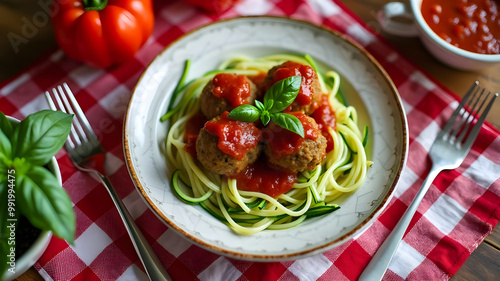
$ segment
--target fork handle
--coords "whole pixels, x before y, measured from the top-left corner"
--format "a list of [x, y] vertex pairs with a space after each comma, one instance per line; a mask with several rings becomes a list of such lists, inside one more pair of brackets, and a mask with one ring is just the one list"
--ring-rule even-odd
[[422, 186], [409, 206], [393, 230], [380, 247], [367, 266], [357, 281], [364, 281], [381, 280], [385, 273], [410, 223], [419, 205], [434, 179], [443, 169], [436, 169], [434, 164], [422, 185]]
[[136, 251], [150, 279], [154, 281], [159, 280], [171, 280], [168, 274], [144, 236], [136, 224], [134, 220], [112, 186], [107, 177], [96, 171], [95, 171], [104, 185], [105, 185], [116, 207], [128, 233]]

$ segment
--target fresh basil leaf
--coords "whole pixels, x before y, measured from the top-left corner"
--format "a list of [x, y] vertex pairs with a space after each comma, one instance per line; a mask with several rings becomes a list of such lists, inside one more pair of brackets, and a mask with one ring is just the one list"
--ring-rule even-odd
[[12, 153], [12, 146], [10, 141], [8, 137], [4, 132], [0, 130], [0, 171], [3, 171], [2, 167], [7, 166], [5, 167], [10, 166], [10, 164]]
[[34, 165], [43, 166], [61, 149], [69, 133], [71, 127], [72, 115], [67, 114], [59, 111], [44, 110], [30, 115], [15, 127], [12, 138], [13, 152], [13, 157], [24, 158]]
[[268, 111], [268, 110], [272, 109], [272, 108], [274, 104], [274, 100], [268, 98], [268, 99], [265, 100], [266, 104], [264, 104], [264, 110]]
[[264, 104], [265, 106], [269, 104], [269, 100], [273, 101], [272, 107], [268, 111], [272, 113], [280, 112], [287, 108], [293, 102], [297, 96], [300, 88], [302, 76], [292, 76], [279, 81], [272, 85], [266, 93], [264, 97]]
[[0, 171], [2, 171], [9, 167], [11, 163], [12, 149], [12, 145], [10, 139], [13, 133], [13, 129], [12, 125], [3, 112], [0, 112]]
[[67, 241], [68, 243], [73, 244], [76, 225], [75, 215], [70, 198], [64, 189], [60, 187], [59, 183], [54, 175], [44, 167], [36, 166], [30, 169], [26, 174], [17, 176], [17, 182], [15, 187], [17, 206], [24, 215], [28, 218], [32, 225], [43, 230], [52, 230], [55, 235]]
[[258, 110], [262, 112], [263, 111], [265, 110], [265, 106], [258, 100], [255, 100], [255, 105]]
[[11, 123], [7, 118], [4, 113], [0, 111], [0, 131], [1, 131], [10, 139], [12, 135], [13, 131], [13, 127]]
[[260, 119], [264, 126], [267, 126], [271, 119], [270, 115], [268, 111], [265, 111], [261, 113]]
[[248, 104], [244, 104], [235, 108], [231, 111], [227, 117], [231, 119], [232, 119], [245, 122], [250, 122], [248, 123], [254, 122], [259, 119], [260, 112], [257, 108], [253, 106]]
[[299, 135], [303, 138], [304, 138], [304, 131], [303, 126], [299, 119], [297, 117], [290, 114], [284, 113], [274, 113], [272, 114], [271, 115], [271, 120], [277, 125], [283, 128], [293, 132]]

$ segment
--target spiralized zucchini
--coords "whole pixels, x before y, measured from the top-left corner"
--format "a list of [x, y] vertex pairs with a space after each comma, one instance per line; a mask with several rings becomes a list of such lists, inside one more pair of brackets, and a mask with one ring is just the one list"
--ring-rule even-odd
[[[361, 186], [366, 179], [367, 169], [373, 162], [367, 160], [365, 146], [368, 133], [366, 126], [362, 133], [358, 126], [357, 113], [354, 107], [346, 105], [339, 89], [341, 76], [335, 71], [320, 73], [314, 61], [308, 54], [304, 57], [294, 55], [280, 54], [255, 59], [241, 56], [225, 61], [216, 69], [195, 80], [178, 86], [175, 91], [180, 100], [172, 99], [169, 110], [162, 120], [170, 120], [170, 127], [165, 143], [165, 156], [174, 171], [172, 175], [172, 188], [179, 198], [189, 204], [199, 204], [208, 212], [226, 224], [238, 234], [253, 234], [265, 230], [277, 230], [295, 227], [308, 218], [324, 215], [341, 208], [333, 202], [342, 194], [353, 192]], [[198, 100], [204, 86], [218, 73], [229, 73], [253, 76], [267, 71], [273, 67], [287, 61], [310, 65], [318, 74], [322, 91], [328, 95], [329, 101], [335, 112], [336, 122], [335, 130], [330, 129], [334, 148], [326, 156], [322, 164], [312, 171], [298, 173], [298, 180], [290, 191], [275, 198], [262, 193], [238, 190], [236, 180], [213, 173], [207, 170], [185, 150], [184, 136], [187, 121], [200, 110]], [[185, 65], [188, 71], [189, 62]]]

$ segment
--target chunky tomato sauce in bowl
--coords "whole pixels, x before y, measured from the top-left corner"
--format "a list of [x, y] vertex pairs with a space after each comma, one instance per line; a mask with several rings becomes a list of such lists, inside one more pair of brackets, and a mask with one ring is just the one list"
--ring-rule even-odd
[[[382, 29], [387, 33], [398, 36], [419, 36], [428, 51], [442, 62], [452, 67], [464, 70], [482, 70], [500, 64], [500, 0], [410, 0], [410, 5], [400, 2], [391, 2], [385, 5], [378, 15], [378, 19]], [[411, 22], [400, 22], [401, 18], [411, 19]]]
[[462, 0], [458, 1], [440, 0], [423, 0], [421, 8], [422, 15], [429, 27], [440, 37], [449, 43], [462, 49], [476, 53], [483, 54], [500, 54], [500, 0]]
[[433, 55], [443, 62], [453, 67], [466, 70], [482, 70], [500, 64], [500, 0], [412, 0], [411, 4], [417, 28], [424, 44]]

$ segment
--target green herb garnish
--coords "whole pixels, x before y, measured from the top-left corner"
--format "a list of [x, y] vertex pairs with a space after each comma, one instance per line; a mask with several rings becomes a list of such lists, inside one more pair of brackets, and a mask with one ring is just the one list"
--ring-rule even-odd
[[58, 111], [44, 110], [39, 112], [32, 114], [18, 124], [11, 124], [4, 114], [0, 111], [0, 248], [2, 255], [0, 259], [0, 279], [8, 269], [10, 259], [8, 255], [16, 247], [15, 240], [9, 239], [17, 228], [19, 216], [24, 215], [34, 227], [44, 230], [50, 230], [57, 236], [73, 244], [76, 225], [75, 216], [70, 198], [66, 192], [60, 185], [56, 177], [44, 167], [62, 147], [70, 131], [73, 116]]
[[247, 104], [237, 107], [231, 111], [227, 118], [245, 122], [254, 122], [260, 119], [265, 127], [271, 121], [281, 127], [304, 137], [304, 130], [302, 124], [298, 118], [290, 114], [281, 112], [286, 109], [293, 102], [297, 96], [301, 85], [301, 76], [293, 76], [279, 81], [272, 85], [266, 93], [262, 102], [255, 100], [255, 106]]

